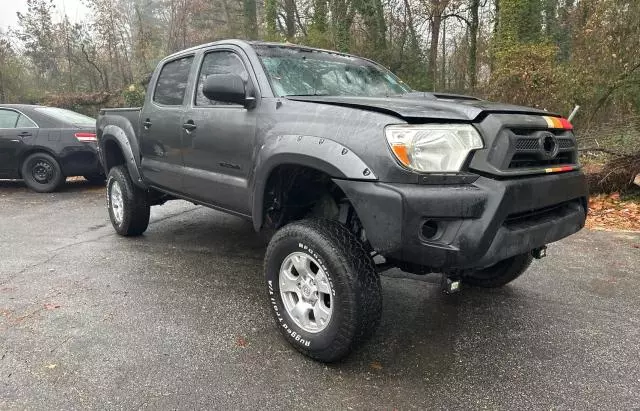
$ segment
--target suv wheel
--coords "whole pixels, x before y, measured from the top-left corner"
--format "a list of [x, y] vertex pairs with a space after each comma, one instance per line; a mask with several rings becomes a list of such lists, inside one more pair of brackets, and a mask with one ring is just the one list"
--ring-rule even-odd
[[516, 279], [527, 270], [531, 263], [533, 258], [531, 253], [525, 253], [508, 258], [499, 262], [492, 266], [480, 270], [476, 270], [463, 279], [464, 283], [474, 286], [486, 288], [496, 288], [501, 287]]
[[140, 235], [147, 229], [149, 221], [150, 209], [147, 199], [146, 192], [134, 185], [125, 166], [121, 165], [110, 169], [107, 179], [107, 205], [111, 222], [117, 233], [124, 236], [136, 236]]
[[37, 192], [46, 193], [52, 192], [59, 188], [65, 181], [65, 177], [58, 162], [51, 155], [44, 153], [34, 153], [26, 158], [21, 167], [21, 174], [24, 181], [27, 186]]
[[319, 361], [328, 362], [339, 360], [375, 331], [381, 317], [382, 301], [380, 279], [374, 268], [372, 260], [356, 237], [344, 226], [333, 220], [310, 219], [292, 223], [279, 230], [270, 241], [265, 258], [265, 272], [272, 314], [279, 329], [287, 341], [304, 354]]

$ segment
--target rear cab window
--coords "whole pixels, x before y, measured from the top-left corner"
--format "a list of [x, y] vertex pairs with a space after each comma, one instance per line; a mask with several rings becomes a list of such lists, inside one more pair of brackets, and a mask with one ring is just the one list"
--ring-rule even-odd
[[153, 101], [159, 105], [172, 106], [179, 106], [183, 104], [184, 99], [188, 84], [191, 67], [194, 57], [191, 55], [167, 62], [162, 68], [155, 86], [153, 97]]

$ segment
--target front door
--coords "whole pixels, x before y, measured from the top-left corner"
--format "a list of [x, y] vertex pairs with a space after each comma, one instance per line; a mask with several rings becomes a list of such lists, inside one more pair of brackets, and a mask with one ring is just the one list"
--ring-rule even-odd
[[38, 129], [36, 124], [32, 122], [29, 118], [14, 110], [8, 109], [0, 109], [0, 177], [5, 178], [19, 178], [19, 156], [24, 147], [25, 142], [37, 136]]
[[239, 75], [245, 82], [251, 81], [241, 54], [234, 49], [211, 50], [204, 54], [198, 75], [193, 98], [188, 105], [183, 117], [183, 152], [185, 169], [184, 178], [185, 193], [195, 199], [239, 214], [250, 215], [248, 178], [252, 163], [252, 157], [256, 132], [257, 109], [249, 110], [241, 105], [209, 100], [202, 94], [202, 87], [207, 76], [214, 73], [231, 73]]
[[194, 57], [192, 55], [179, 58], [165, 63], [157, 77], [153, 93], [146, 101], [140, 116], [140, 130], [143, 175], [153, 185], [159, 186], [171, 191], [182, 192], [182, 171], [183, 167], [182, 144], [182, 125], [181, 121], [184, 109], [184, 100], [189, 81], [190, 71]]

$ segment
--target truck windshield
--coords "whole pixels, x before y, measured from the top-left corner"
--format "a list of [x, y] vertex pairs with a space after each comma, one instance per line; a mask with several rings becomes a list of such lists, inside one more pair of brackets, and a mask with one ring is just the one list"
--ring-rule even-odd
[[356, 96], [379, 97], [403, 94], [411, 92], [410, 88], [389, 71], [365, 59], [340, 54], [310, 49], [260, 45], [254, 47], [268, 75], [275, 93], [279, 96]]

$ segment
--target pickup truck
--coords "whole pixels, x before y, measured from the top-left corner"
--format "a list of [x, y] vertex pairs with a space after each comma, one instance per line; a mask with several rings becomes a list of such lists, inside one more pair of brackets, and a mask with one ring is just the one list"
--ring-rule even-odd
[[96, 123], [100, 158], [107, 174], [106, 197], [110, 219], [116, 232], [124, 236], [140, 236], [148, 227], [150, 207], [174, 199], [182, 199], [251, 220], [256, 231], [269, 230], [272, 236], [264, 257], [265, 292], [277, 328], [296, 349], [314, 359], [328, 363], [342, 358], [371, 335], [380, 321], [382, 302], [379, 272], [392, 267], [414, 274], [442, 273], [444, 291], [455, 291], [462, 284], [483, 287], [501, 287], [523, 274], [534, 258], [544, 257], [546, 245], [579, 231], [584, 226], [587, 210], [587, 186], [579, 165], [572, 124], [561, 116], [537, 109], [488, 102], [471, 97], [414, 91], [389, 71], [370, 60], [346, 54], [288, 44], [226, 40], [194, 47], [174, 54], [161, 61], [152, 75], [142, 109], [103, 109]]

